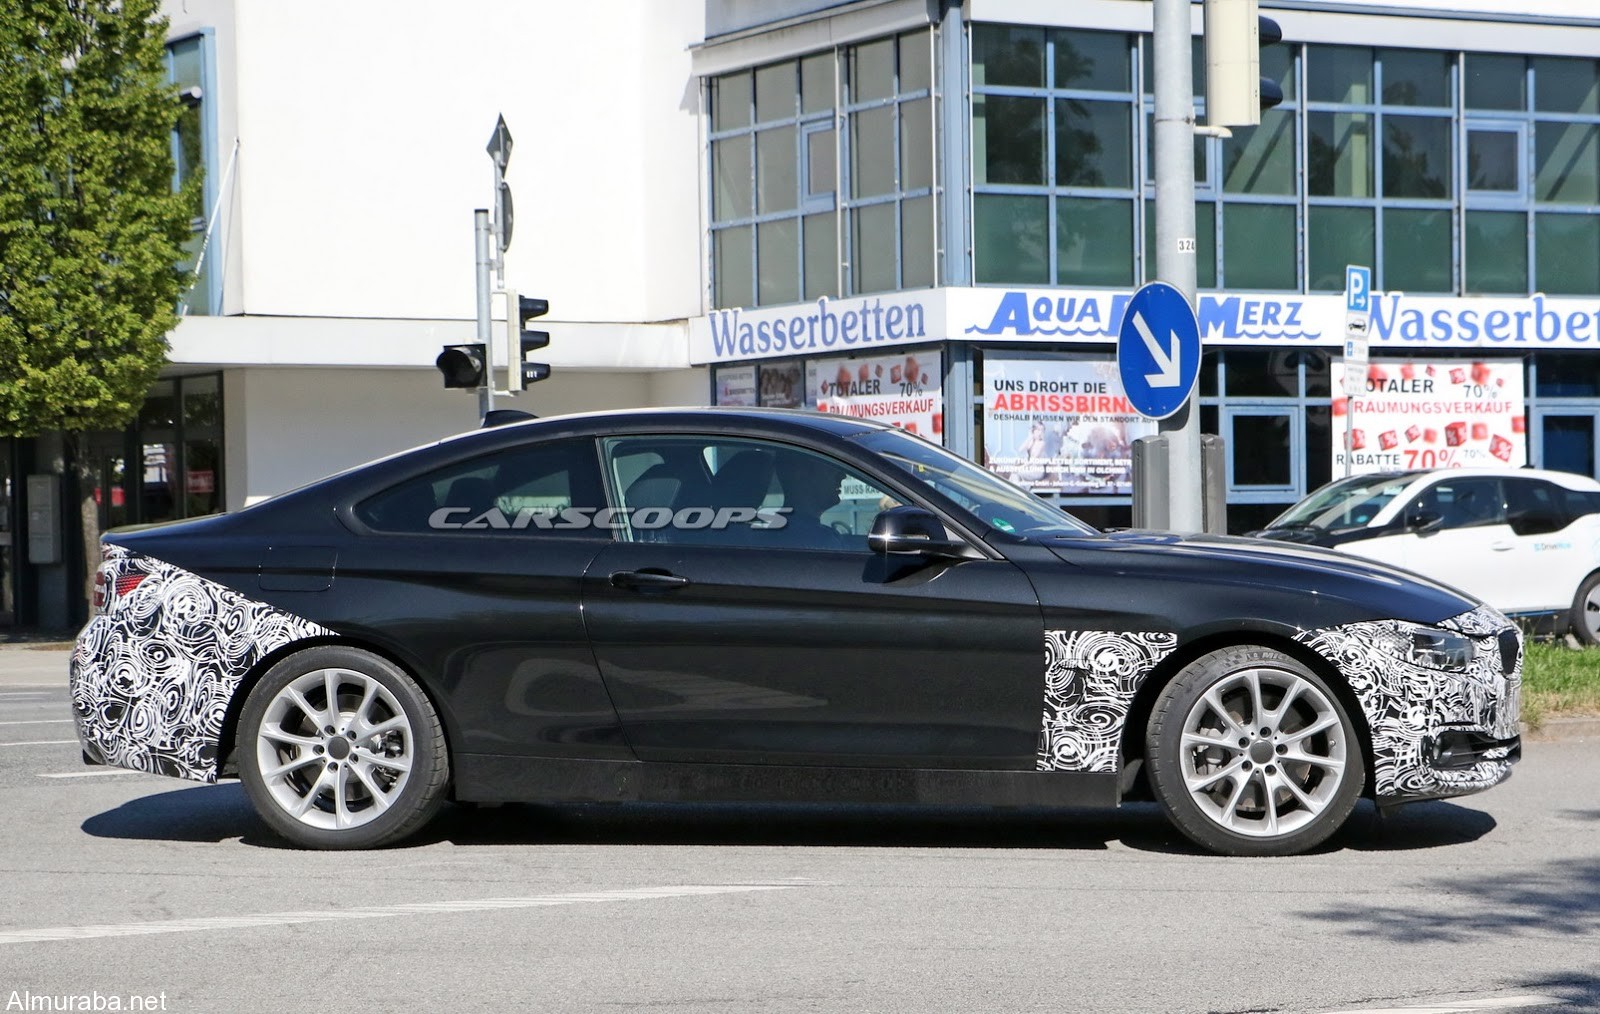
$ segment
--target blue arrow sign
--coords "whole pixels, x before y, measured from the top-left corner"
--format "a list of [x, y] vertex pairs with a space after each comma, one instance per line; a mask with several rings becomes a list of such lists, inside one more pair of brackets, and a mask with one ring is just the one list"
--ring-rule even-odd
[[1177, 412], [1191, 396], [1198, 376], [1201, 348], [1198, 323], [1192, 306], [1178, 290], [1165, 282], [1151, 282], [1140, 288], [1128, 302], [1122, 321], [1117, 347], [1118, 368], [1124, 391], [1135, 410], [1148, 418], [1165, 419]]

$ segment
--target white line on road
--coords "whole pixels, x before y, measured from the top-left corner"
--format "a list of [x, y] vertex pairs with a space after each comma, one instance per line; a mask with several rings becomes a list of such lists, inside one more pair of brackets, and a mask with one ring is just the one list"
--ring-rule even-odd
[[129, 769], [115, 768], [117, 769], [103, 769], [79, 772], [61, 773], [42, 773], [37, 776], [44, 778], [61, 779], [97, 777], [120, 775], [144, 775], [150, 773]]
[[1529, 994], [1503, 997], [1495, 997], [1425, 1005], [1376, 1009], [1372, 1008], [1350, 1009], [1330, 1012], [1326, 1014], [1467, 1014], [1478, 1011], [1488, 1011], [1551, 1005], [1564, 1006], [1564, 1001], [1550, 996]]
[[75, 740], [32, 741], [17, 741], [13, 742], [5, 741], [0, 741], [0, 747], [15, 746], [61, 745], [71, 744], [76, 745], [80, 741]]
[[0, 945], [189, 932], [199, 932], [414, 915], [447, 914], [622, 901], [714, 895], [794, 889], [798, 884], [752, 884], [744, 885], [688, 885], [580, 893], [405, 904], [336, 910], [299, 911], [118, 924], [58, 927], [0, 932]]
[[0, 721], [0, 727], [7, 726], [31, 725], [44, 724], [70, 724], [74, 721], [70, 719], [51, 719], [48, 720]]

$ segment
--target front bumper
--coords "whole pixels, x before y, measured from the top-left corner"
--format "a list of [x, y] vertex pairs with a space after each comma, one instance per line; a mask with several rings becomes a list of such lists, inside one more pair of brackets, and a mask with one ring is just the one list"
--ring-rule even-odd
[[1410, 663], [1405, 624], [1395, 621], [1373, 621], [1303, 632], [1298, 639], [1330, 661], [1346, 679], [1357, 698], [1371, 734], [1372, 757], [1371, 790], [1380, 805], [1464, 795], [1492, 787], [1508, 778], [1521, 752], [1518, 724], [1521, 698], [1523, 644], [1520, 632], [1500, 612], [1485, 606], [1437, 623], [1473, 640], [1474, 658], [1465, 672], [1447, 672]]

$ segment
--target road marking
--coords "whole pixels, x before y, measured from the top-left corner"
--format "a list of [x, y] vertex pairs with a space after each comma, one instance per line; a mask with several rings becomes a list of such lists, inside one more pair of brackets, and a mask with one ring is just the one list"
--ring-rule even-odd
[[117, 775], [145, 775], [151, 773], [129, 769], [116, 768], [78, 772], [62, 773], [42, 773], [37, 776], [44, 778], [60, 779], [98, 777]]
[[1325, 1014], [1464, 1014], [1468, 1012], [1500, 1010], [1552, 1005], [1565, 1007], [1566, 1003], [1557, 997], [1528, 994], [1503, 997], [1495, 997], [1435, 1004], [1377, 1009], [1373, 1008], [1347, 1009], [1329, 1012]]
[[32, 720], [10, 721], [0, 721], [0, 727], [7, 726], [34, 725], [41, 724], [70, 724], [75, 720], [69, 719], [53, 719], [51, 720]]
[[71, 740], [35, 741], [20, 741], [14, 742], [0, 741], [0, 747], [13, 746], [63, 745], [70, 744], [76, 745], [80, 742], [75, 739]]
[[416, 915], [451, 914], [580, 904], [729, 894], [794, 889], [801, 884], [750, 884], [742, 885], [688, 885], [579, 893], [406, 904], [333, 910], [297, 911], [131, 923], [57, 927], [0, 932], [0, 945], [191, 932], [199, 932]]

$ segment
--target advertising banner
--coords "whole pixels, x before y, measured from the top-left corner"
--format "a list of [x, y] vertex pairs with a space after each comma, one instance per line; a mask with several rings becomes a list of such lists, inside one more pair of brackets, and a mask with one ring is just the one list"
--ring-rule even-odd
[[731, 406], [746, 407], [757, 405], [756, 368], [755, 364], [746, 366], [718, 368], [715, 372], [715, 404], [721, 406]]
[[1344, 475], [1347, 433], [1351, 474], [1396, 470], [1525, 465], [1527, 458], [1523, 366], [1520, 360], [1371, 360], [1364, 374], [1363, 390], [1351, 397], [1345, 393], [1345, 370], [1333, 370], [1333, 474]]
[[762, 365], [759, 371], [759, 405], [763, 407], [790, 408], [799, 408], [805, 405], [805, 389], [802, 382], [802, 368], [798, 362]]
[[984, 463], [988, 468], [1038, 493], [1123, 495], [1132, 493], [1132, 441], [1157, 432], [1157, 423], [1138, 414], [1123, 393], [1114, 361], [1002, 359], [986, 357], [983, 366], [986, 393], [983, 414]]
[[867, 419], [898, 427], [940, 443], [943, 435], [942, 361], [938, 351], [924, 350], [910, 353], [854, 359], [821, 359], [806, 362], [807, 404], [821, 412]]

